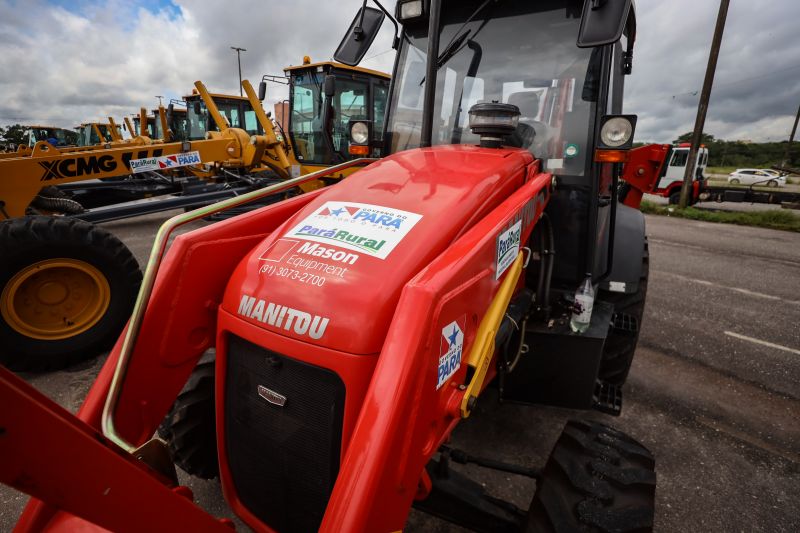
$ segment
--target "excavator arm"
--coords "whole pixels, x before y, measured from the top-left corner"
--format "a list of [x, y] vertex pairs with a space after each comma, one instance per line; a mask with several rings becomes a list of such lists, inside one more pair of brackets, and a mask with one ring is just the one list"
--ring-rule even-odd
[[173, 168], [211, 162], [224, 161], [250, 168], [259, 165], [268, 142], [265, 136], [251, 136], [241, 129], [229, 128], [210, 139], [188, 142], [181, 142], [147, 145], [120, 145], [79, 153], [62, 152], [51, 147], [45, 142], [37, 143], [31, 156], [4, 159], [0, 160], [0, 174], [5, 178], [0, 181], [0, 219], [13, 218], [25, 215], [26, 209], [43, 187], [81, 181], [122, 176], [139, 172]]

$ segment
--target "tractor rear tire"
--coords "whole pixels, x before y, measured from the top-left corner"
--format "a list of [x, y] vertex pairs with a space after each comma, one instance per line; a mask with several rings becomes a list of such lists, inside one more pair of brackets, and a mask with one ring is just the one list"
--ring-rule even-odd
[[602, 424], [584, 421], [569, 421], [557, 442], [537, 483], [537, 489], [529, 510], [525, 532], [647, 532], [653, 529], [656, 478], [654, 458], [650, 451], [629, 436]]
[[638, 289], [635, 293], [629, 294], [601, 290], [600, 300], [614, 304], [614, 313], [623, 313], [635, 319], [637, 324], [637, 330], [633, 336], [617, 333], [612, 329], [607, 338], [603, 348], [602, 358], [598, 375], [599, 379], [611, 385], [622, 386], [625, 382], [629, 372], [639, 337], [643, 318], [649, 274], [649, 253], [647, 237], [645, 239], [642, 259], [642, 266]]
[[211, 479], [217, 477], [219, 473], [217, 454], [214, 391], [215, 362], [212, 360], [199, 363], [192, 373], [183, 390], [178, 396], [170, 411], [159, 429], [159, 434], [167, 443], [174, 463], [187, 473], [205, 479]]
[[60, 369], [98, 354], [112, 345], [130, 316], [142, 278], [138, 263], [127, 247], [116, 237], [104, 229], [82, 220], [47, 216], [26, 216], [0, 222], [0, 347], [0, 363], [15, 371], [44, 371]]

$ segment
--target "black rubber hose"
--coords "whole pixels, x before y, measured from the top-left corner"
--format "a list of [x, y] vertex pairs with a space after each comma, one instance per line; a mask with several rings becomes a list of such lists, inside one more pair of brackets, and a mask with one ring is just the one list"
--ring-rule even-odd
[[32, 207], [49, 211], [58, 212], [68, 214], [76, 214], [83, 213], [85, 210], [81, 204], [77, 201], [65, 198], [61, 198], [45, 197], [38, 194], [31, 203]]

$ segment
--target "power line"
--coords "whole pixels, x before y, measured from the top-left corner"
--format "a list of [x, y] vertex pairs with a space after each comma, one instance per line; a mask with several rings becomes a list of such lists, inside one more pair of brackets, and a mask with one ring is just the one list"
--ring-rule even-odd
[[[759, 75], [752, 76], [722, 83], [716, 84], [716, 88], [733, 85], [747, 81], [763, 78], [776, 73], [794, 70], [800, 68], [800, 64], [793, 66], [766, 72]], [[689, 95], [696, 96], [700, 91], [698, 90], [671, 95], [673, 99], [679, 96]]]

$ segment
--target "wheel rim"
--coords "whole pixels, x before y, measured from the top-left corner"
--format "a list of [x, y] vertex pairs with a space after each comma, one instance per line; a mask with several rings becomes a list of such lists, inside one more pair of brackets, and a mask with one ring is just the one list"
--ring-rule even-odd
[[733, 184], [738, 184], [741, 182], [737, 179], [731, 179], [730, 183]]
[[105, 276], [94, 266], [76, 259], [58, 258], [38, 262], [26, 267], [12, 277], [3, 289], [0, 299], [0, 312], [8, 325], [17, 332], [28, 337], [44, 340], [59, 340], [75, 336], [93, 327], [103, 316], [109, 307], [111, 296], [110, 286]]

